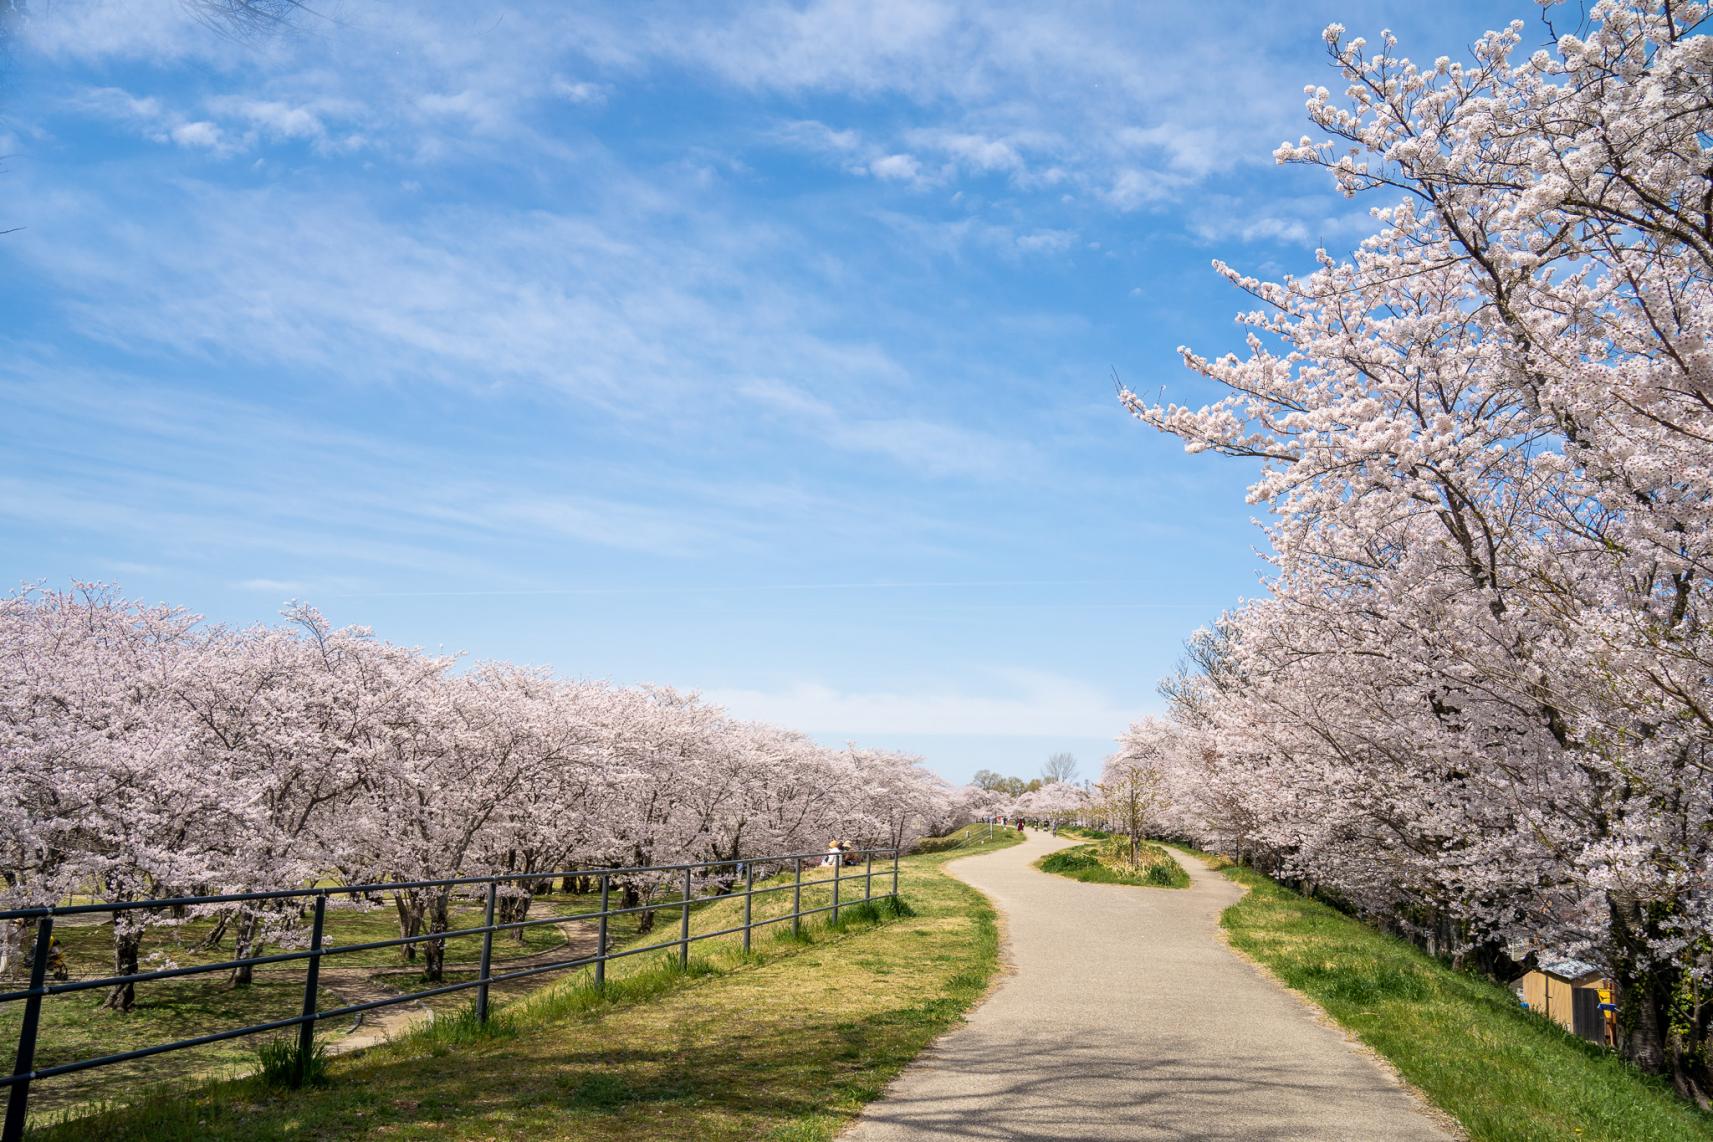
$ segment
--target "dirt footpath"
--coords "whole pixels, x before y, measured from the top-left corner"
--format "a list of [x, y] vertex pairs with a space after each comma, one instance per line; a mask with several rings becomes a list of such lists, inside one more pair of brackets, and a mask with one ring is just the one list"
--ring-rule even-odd
[[1087, 884], [1035, 870], [1031, 862], [1074, 841], [1033, 834], [1020, 845], [956, 862], [948, 868], [989, 897], [1001, 913], [1008, 973], [964, 1026], [947, 1034], [912, 1065], [842, 1138], [847, 1142], [879, 1142], [904, 1138], [1037, 1139], [1397, 1140], [1443, 1142], [1455, 1138], [1373, 1059], [1228, 948], [1218, 936], [1217, 915], [1240, 896], [1241, 888], [1192, 861], [1182, 860], [1194, 883], [1182, 890]]

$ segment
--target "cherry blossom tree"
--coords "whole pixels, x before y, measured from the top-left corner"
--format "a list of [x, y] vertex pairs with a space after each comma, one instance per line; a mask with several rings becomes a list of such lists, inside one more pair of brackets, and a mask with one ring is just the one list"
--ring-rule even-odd
[[[189, 765], [191, 729], [180, 707], [172, 700], [196, 618], [174, 607], [141, 607], [98, 585], [78, 584], [68, 591], [29, 589], [0, 602], [0, 795], [7, 900], [27, 904], [52, 903], [70, 894], [94, 892], [117, 902], [185, 894], [228, 880], [257, 821], [252, 806], [229, 767]], [[115, 971], [135, 973], [145, 924], [164, 918], [144, 910], [118, 912], [113, 923]], [[122, 984], [107, 999], [113, 1008], [129, 1010], [135, 990]]]
[[[520, 919], [551, 873], [570, 869], [741, 860], [786, 850], [817, 850], [834, 835], [905, 845], [922, 827], [951, 817], [952, 792], [909, 755], [855, 748], [832, 750], [790, 731], [736, 720], [690, 693], [555, 679], [548, 672], [492, 662], [462, 669], [456, 659], [385, 642], [363, 627], [336, 628], [311, 607], [292, 606], [283, 625], [235, 629], [206, 625], [183, 610], [132, 603], [111, 587], [80, 583], [65, 592], [30, 586], [0, 600], [0, 901], [39, 906], [86, 893], [117, 901], [301, 886], [330, 877], [360, 883], [519, 873], [501, 898], [507, 919]], [[441, 977], [454, 892], [432, 888], [397, 890], [392, 901], [403, 935], [427, 937], [405, 948], [430, 980]], [[211, 942], [231, 939], [240, 958], [298, 936], [303, 916], [294, 904], [215, 907]], [[123, 913], [114, 926], [116, 968], [136, 971], [146, 928], [196, 918], [143, 908]], [[628, 906], [658, 899], [668, 877], [622, 873], [613, 878]], [[16, 962], [21, 929], [0, 937], [0, 972]], [[109, 1002], [127, 1009], [134, 990], [121, 986]]]
[[[1713, 547], [1713, 296], [1713, 42], [1704, 32], [1706, 5], [1606, 0], [1591, 12], [1592, 30], [1518, 60], [1522, 23], [1477, 40], [1471, 62], [1411, 63], [1387, 33], [1377, 50], [1331, 26], [1326, 42], [1345, 89], [1309, 88], [1308, 115], [1324, 135], [1280, 147], [1279, 161], [1325, 166], [1343, 194], [1393, 196], [1373, 210], [1377, 231], [1346, 258], [1320, 250], [1313, 273], [1268, 283], [1218, 263], [1219, 273], [1254, 298], [1244, 353], [1212, 358], [1184, 350], [1186, 364], [1230, 394], [1199, 410], [1123, 397], [1138, 417], [1202, 449], [1260, 461], [1252, 498], [1269, 506], [1274, 569], [1268, 598], [1231, 613], [1222, 625], [1219, 670], [1185, 708], [1205, 737], [1201, 808], [1243, 805], [1243, 830], [1299, 873], [1326, 882], [1367, 909], [1415, 922], [1480, 953], [1576, 949], [1602, 960], [1616, 979], [1626, 1053], [1705, 1100], [1713, 1007], [1700, 998], [1713, 980], [1713, 628], [1708, 625]], [[1253, 792], [1236, 796], [1217, 769], [1235, 764]]]
[[1142, 840], [1153, 832], [1159, 811], [1166, 799], [1165, 728], [1157, 719], [1144, 718], [1126, 733], [1117, 751], [1107, 759], [1095, 788], [1099, 811], [1108, 828], [1124, 834], [1129, 842], [1129, 858], [1132, 867], [1140, 867]]
[[1090, 797], [1085, 790], [1067, 781], [1051, 780], [1036, 789], [1020, 795], [1013, 804], [1018, 815], [1064, 824], [1076, 821], [1090, 808]]

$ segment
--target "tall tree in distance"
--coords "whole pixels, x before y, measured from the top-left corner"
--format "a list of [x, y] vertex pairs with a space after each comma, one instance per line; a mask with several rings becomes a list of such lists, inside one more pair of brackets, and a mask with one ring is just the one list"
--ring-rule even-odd
[[1069, 783], [1074, 780], [1078, 771], [1078, 764], [1074, 756], [1068, 752], [1057, 752], [1049, 757], [1042, 771], [1042, 777], [1047, 783], [1058, 782]]
[[1159, 719], [1144, 718], [1126, 732], [1120, 743], [1120, 749], [1107, 760], [1096, 790], [1103, 813], [1110, 827], [1128, 837], [1130, 865], [1134, 868], [1140, 867], [1141, 842], [1150, 830], [1165, 795], [1164, 742], [1171, 734]]

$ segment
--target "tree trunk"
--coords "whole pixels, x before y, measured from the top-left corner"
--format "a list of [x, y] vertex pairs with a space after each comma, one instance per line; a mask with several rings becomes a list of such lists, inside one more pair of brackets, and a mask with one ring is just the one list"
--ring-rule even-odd
[[1650, 961], [1646, 948], [1648, 923], [1643, 908], [1634, 901], [1609, 898], [1611, 954], [1615, 1001], [1617, 1005], [1621, 1054], [1639, 1068], [1652, 1073], [1665, 1073], [1669, 1068], [1667, 1042], [1669, 1034], [1668, 1008], [1674, 989], [1674, 970]]
[[[436, 983], [442, 981], [445, 961], [445, 939], [431, 939], [422, 942], [423, 956], [423, 979], [427, 982]], [[443, 891], [434, 902], [429, 910], [425, 932], [444, 932], [449, 928], [448, 901]]]
[[[638, 907], [642, 902], [640, 891], [633, 884], [625, 884], [621, 890], [621, 907], [628, 909]], [[654, 929], [655, 914], [652, 909], [635, 914], [638, 918], [638, 933], [645, 934], [650, 932]]]
[[[138, 973], [142, 931], [140, 927], [133, 928], [122, 924], [115, 924], [114, 945], [115, 975], [129, 975]], [[113, 986], [102, 1006], [108, 1009], [124, 1012], [132, 1010], [135, 1000], [134, 983], [124, 983]], [[37, 954], [48, 955], [49, 949], [38, 949]]]
[[[258, 939], [261, 923], [259, 917], [253, 914], [246, 914], [238, 920], [235, 937], [235, 959], [241, 959], [259, 954], [261, 950], [261, 945]], [[253, 966], [246, 964], [234, 968], [231, 974], [230, 983], [233, 987], [250, 985], [253, 981]]]
[[[498, 917], [501, 923], [520, 923], [526, 919], [531, 906], [533, 897], [529, 892], [520, 892], [501, 898], [499, 902]], [[514, 941], [520, 944], [525, 942], [526, 930], [522, 928], [511, 929], [509, 934]]]
[[[422, 930], [422, 918], [420, 905], [407, 893], [402, 892], [393, 895], [398, 915], [401, 938], [408, 938], [420, 934]], [[419, 944], [406, 944], [401, 947], [406, 962], [413, 963], [417, 960]]]
[[224, 912], [219, 917], [216, 924], [200, 945], [205, 950], [212, 950], [220, 945], [230, 924], [231, 918], [231, 912]]

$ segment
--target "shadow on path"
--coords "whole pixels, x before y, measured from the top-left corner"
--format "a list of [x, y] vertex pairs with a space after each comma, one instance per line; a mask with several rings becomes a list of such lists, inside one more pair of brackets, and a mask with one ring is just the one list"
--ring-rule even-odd
[[980, 1139], [1387, 1139], [1440, 1142], [1451, 1138], [1389, 1074], [1304, 1005], [1229, 951], [1217, 934], [1217, 915], [1242, 893], [1235, 884], [1180, 856], [1193, 884], [1178, 890], [1081, 883], [1032, 868], [1036, 858], [1072, 842], [1037, 834], [1022, 845], [952, 863], [950, 870], [988, 895], [1003, 914], [1006, 954], [1014, 969], [962, 1027], [944, 1036], [871, 1105], [844, 1139], [851, 1142], [930, 1137]]

